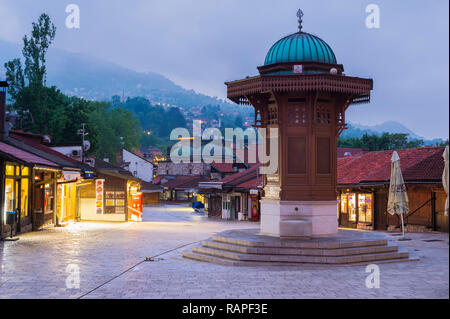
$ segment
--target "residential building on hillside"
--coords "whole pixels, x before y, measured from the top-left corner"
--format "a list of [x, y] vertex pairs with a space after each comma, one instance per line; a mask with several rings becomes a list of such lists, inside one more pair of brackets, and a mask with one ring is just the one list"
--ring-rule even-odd
[[157, 162], [165, 160], [165, 157], [161, 149], [151, 146], [143, 150], [144, 157], [148, 159], [154, 163]]

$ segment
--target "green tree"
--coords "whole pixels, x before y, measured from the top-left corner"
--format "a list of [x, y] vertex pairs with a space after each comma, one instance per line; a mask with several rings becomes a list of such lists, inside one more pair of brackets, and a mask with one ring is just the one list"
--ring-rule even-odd
[[180, 127], [185, 128], [186, 126], [186, 121], [183, 115], [180, 111], [178, 107], [171, 107], [167, 112], [165, 115], [164, 124], [164, 125], [160, 127], [160, 136], [165, 136], [167, 139], [173, 129]]
[[48, 90], [45, 86], [46, 78], [46, 53], [56, 34], [56, 28], [51, 21], [49, 16], [44, 13], [39, 17], [37, 22], [32, 22], [32, 31], [30, 37], [24, 36], [22, 54], [25, 60], [25, 66], [23, 69], [21, 60], [17, 58], [5, 63], [6, 73], [6, 79], [10, 85], [9, 93], [13, 102], [13, 107], [22, 117], [22, 121], [24, 128], [34, 132], [43, 134], [48, 133], [49, 127], [49, 111]]
[[345, 138], [339, 138], [338, 143], [338, 147], [360, 148], [366, 150], [373, 151], [384, 150], [388, 150], [419, 147], [424, 145], [424, 140], [408, 140], [408, 134], [398, 133], [391, 134], [386, 132], [379, 136], [375, 134], [370, 135], [366, 133], [360, 138], [351, 137]]
[[115, 162], [115, 155], [117, 150], [124, 148], [131, 151], [135, 148], [139, 148], [139, 140], [142, 135], [141, 127], [139, 122], [130, 111], [117, 107], [112, 108], [110, 104], [106, 102], [90, 102], [93, 108], [92, 112], [89, 115], [88, 126], [96, 132], [95, 137], [96, 138], [93, 142], [94, 149], [93, 154], [100, 158], [108, 158], [113, 162]]

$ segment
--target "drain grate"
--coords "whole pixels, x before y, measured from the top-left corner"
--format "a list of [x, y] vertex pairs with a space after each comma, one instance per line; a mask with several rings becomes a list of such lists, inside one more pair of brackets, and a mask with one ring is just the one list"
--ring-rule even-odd
[[441, 242], [444, 240], [436, 239], [426, 239], [421, 241], [428, 242]]

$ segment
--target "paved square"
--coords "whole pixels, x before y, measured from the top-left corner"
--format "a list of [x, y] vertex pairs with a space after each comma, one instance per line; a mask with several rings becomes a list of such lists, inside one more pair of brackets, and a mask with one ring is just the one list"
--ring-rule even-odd
[[[24, 234], [18, 242], [0, 242], [0, 298], [254, 298], [449, 298], [449, 236], [443, 233], [407, 234], [412, 240], [399, 243], [421, 259], [417, 262], [380, 264], [380, 289], [368, 289], [365, 284], [367, 274], [364, 266], [326, 266], [304, 265], [293, 267], [229, 267], [183, 259], [180, 253], [215, 233], [229, 229], [258, 228], [257, 223], [213, 220], [192, 212], [187, 208], [175, 205], [152, 206], [144, 208], [144, 223], [102, 223], [86, 222], [73, 224], [64, 228], [57, 228]], [[79, 269], [80, 288], [67, 288], [66, 281], [71, 285], [71, 269]], [[154, 261], [143, 261], [147, 257], [153, 257]], [[390, 240], [398, 240], [393, 235]]]

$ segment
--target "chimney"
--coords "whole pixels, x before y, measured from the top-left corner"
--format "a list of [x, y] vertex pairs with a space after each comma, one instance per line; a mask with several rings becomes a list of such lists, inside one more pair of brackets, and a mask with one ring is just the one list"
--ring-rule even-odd
[[7, 130], [6, 121], [6, 92], [8, 85], [9, 84], [5, 81], [0, 81], [0, 140], [4, 139], [8, 134]]
[[123, 158], [123, 149], [121, 149], [116, 151], [116, 164], [118, 165], [122, 165], [124, 161]]

